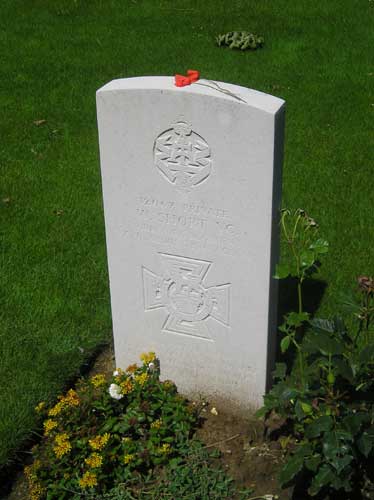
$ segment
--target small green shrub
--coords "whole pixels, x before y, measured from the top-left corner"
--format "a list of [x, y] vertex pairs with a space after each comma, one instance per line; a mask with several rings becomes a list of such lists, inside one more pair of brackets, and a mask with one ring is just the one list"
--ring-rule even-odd
[[288, 460], [281, 472], [280, 479], [283, 486], [295, 483], [301, 478], [309, 495], [327, 499], [336, 493], [349, 496], [353, 490], [357, 499], [368, 480], [374, 457], [374, 350], [373, 333], [374, 305], [374, 279], [362, 275], [358, 280], [358, 300], [345, 300], [357, 322], [357, 330], [353, 332], [348, 330], [342, 318], [338, 316], [330, 320], [313, 318], [303, 310], [302, 286], [305, 279], [319, 269], [319, 257], [328, 251], [328, 243], [317, 237], [318, 225], [301, 210], [295, 212], [283, 211], [281, 221], [282, 227], [290, 252], [290, 261], [286, 264], [278, 266], [276, 277], [280, 279], [291, 276], [297, 279], [299, 304], [298, 311], [286, 316], [280, 331], [283, 335], [281, 346], [282, 353], [295, 348], [295, 362], [289, 374], [284, 363], [278, 363], [274, 375], [277, 381], [272, 389], [264, 398], [264, 406], [258, 414], [269, 417], [264, 423], [278, 421], [277, 433], [285, 434], [284, 441], [291, 445]]
[[263, 37], [254, 34], [247, 31], [234, 31], [223, 34], [219, 34], [216, 38], [216, 42], [218, 46], [227, 46], [231, 49], [248, 50], [255, 50], [258, 48], [263, 46], [264, 42]]
[[192, 433], [197, 421], [196, 411], [177, 392], [175, 385], [169, 381], [161, 382], [159, 378], [159, 364], [153, 352], [141, 356], [142, 366], [130, 365], [126, 371], [116, 370], [110, 378], [100, 374], [78, 384], [76, 390], [71, 389], [51, 408], [47, 409], [43, 402], [36, 409], [44, 418], [44, 435], [40, 444], [33, 449], [34, 462], [25, 468], [31, 500], [84, 498], [89, 495], [99, 498], [117, 484], [146, 476], [150, 471], [178, 457]]

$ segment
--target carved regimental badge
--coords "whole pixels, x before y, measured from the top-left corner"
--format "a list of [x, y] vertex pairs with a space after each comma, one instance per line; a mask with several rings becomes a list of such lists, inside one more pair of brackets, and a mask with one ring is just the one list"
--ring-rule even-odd
[[202, 137], [193, 131], [190, 125], [183, 121], [178, 121], [173, 127], [161, 133], [156, 139], [154, 145], [154, 161], [156, 166], [164, 177], [179, 190], [185, 191], [189, 191], [197, 186], [207, 179], [211, 171], [212, 163], [210, 147]]
[[211, 318], [227, 327], [229, 326], [229, 305], [230, 283], [206, 288], [203, 281], [212, 263], [205, 261], [161, 253], [159, 255], [162, 265], [162, 272], [157, 274], [143, 267], [142, 269], [143, 279], [145, 312], [158, 308], [165, 308], [169, 313], [162, 328], [163, 331], [212, 340], [208, 326], [208, 319]]

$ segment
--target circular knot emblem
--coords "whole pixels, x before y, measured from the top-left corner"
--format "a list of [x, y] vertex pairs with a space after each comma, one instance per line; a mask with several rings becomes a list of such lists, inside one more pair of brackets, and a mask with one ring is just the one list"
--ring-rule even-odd
[[212, 163], [210, 147], [207, 143], [200, 135], [193, 131], [191, 125], [184, 121], [178, 121], [173, 127], [161, 133], [156, 139], [154, 145], [154, 161], [155, 165], [166, 180], [172, 184], [178, 189], [184, 191], [190, 191], [208, 178], [211, 172]]

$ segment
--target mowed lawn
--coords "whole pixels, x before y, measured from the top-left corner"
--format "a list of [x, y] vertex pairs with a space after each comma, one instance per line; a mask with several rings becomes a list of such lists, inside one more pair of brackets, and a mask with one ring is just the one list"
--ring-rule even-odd
[[[0, 67], [0, 150], [0, 298], [0, 466], [9, 463], [31, 435], [36, 423], [33, 407], [41, 400], [52, 400], [79, 371], [96, 348], [111, 339], [111, 325], [95, 108], [95, 91], [111, 79], [143, 75], [169, 75], [197, 68], [205, 78], [235, 83], [279, 96], [288, 101], [284, 169], [284, 206], [305, 208], [321, 225], [321, 233], [332, 245], [320, 278], [329, 283], [320, 306], [320, 314], [334, 314], [339, 290], [353, 286], [357, 274], [374, 274], [373, 116], [374, 112], [374, 2], [369, 0], [290, 1], [286, 0], [238, 1], [204, 0], [3, 0], [0, 9], [1, 62]], [[215, 46], [215, 35], [233, 30], [249, 30], [265, 37], [265, 47], [255, 52], [237, 52]]]

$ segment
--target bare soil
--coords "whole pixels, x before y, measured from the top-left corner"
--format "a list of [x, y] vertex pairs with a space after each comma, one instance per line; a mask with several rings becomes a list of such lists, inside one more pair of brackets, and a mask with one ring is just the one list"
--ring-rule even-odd
[[[263, 426], [261, 422], [253, 416], [245, 417], [231, 414], [222, 402], [216, 405], [214, 400], [206, 403], [202, 413], [202, 425], [197, 432], [197, 437], [204, 442], [207, 447], [215, 448], [220, 451], [219, 461], [221, 465], [234, 480], [240, 489], [247, 487], [255, 489], [253, 496], [272, 495], [280, 500], [287, 500], [292, 498], [292, 489], [281, 489], [277, 481], [277, 477], [284, 458], [283, 450], [278, 442], [264, 439]], [[89, 373], [91, 375], [113, 371], [115, 367], [113, 348], [106, 348], [97, 357]], [[25, 478], [22, 472], [15, 479], [11, 493], [5, 500], [29, 500]]]

